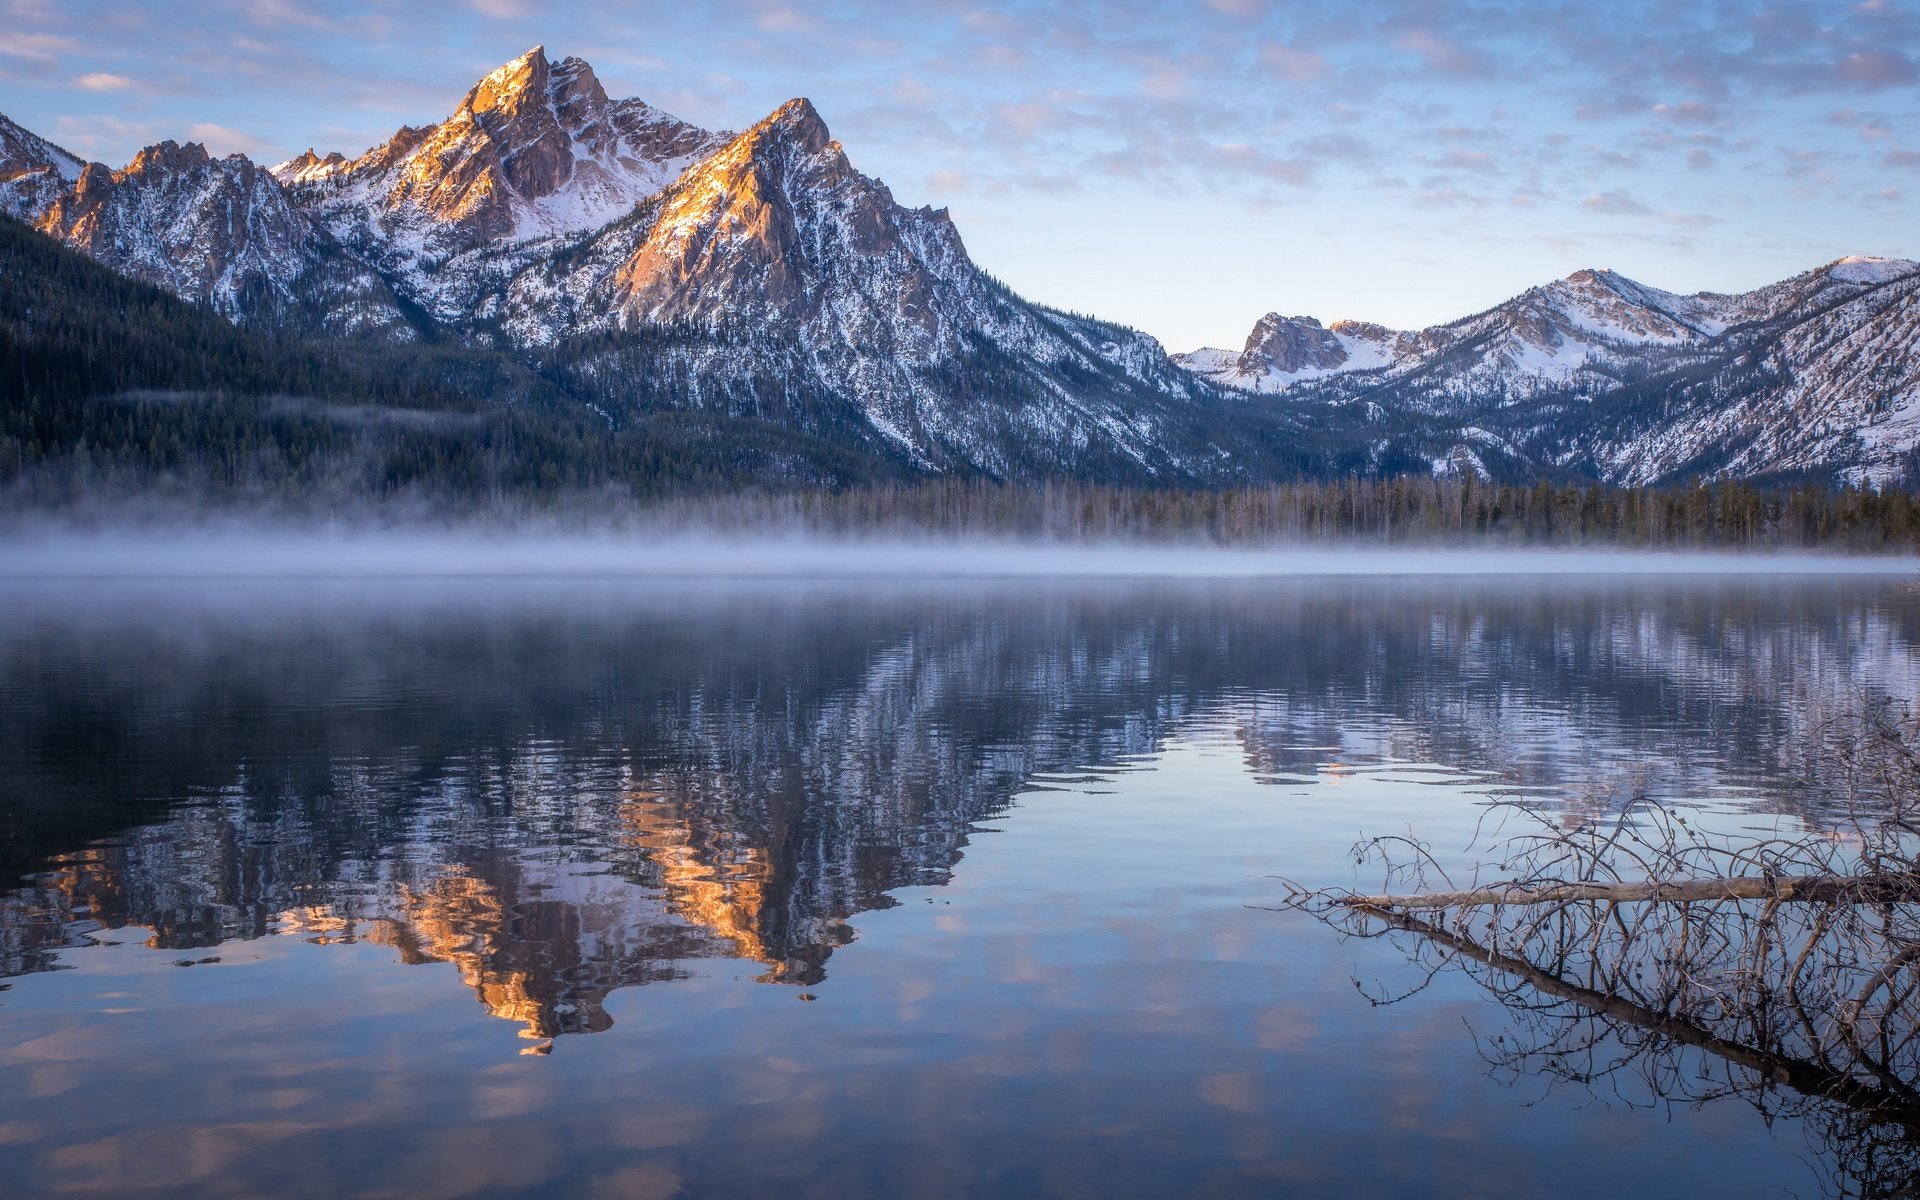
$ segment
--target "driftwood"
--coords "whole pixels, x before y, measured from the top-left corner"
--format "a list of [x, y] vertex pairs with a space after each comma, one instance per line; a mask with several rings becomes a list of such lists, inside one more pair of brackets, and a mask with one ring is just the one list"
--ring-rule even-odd
[[1603, 1103], [1692, 1104], [1739, 1097], [1767, 1116], [1801, 1120], [1834, 1197], [1920, 1198], [1920, 715], [1872, 700], [1813, 728], [1805, 752], [1809, 790], [1829, 799], [1768, 830], [1719, 829], [1637, 791], [1554, 805], [1502, 801], [1488, 806], [1467, 877], [1456, 877], [1417, 835], [1374, 837], [1355, 847], [1354, 864], [1378, 863], [1385, 878], [1368, 890], [1288, 884], [1284, 910], [1311, 915], [1346, 936], [1389, 939], [1404, 952], [1412, 974], [1402, 981], [1355, 984], [1373, 1004], [1393, 1004], [1420, 993], [1443, 971], [1463, 972], [1505, 1010], [1506, 1028], [1476, 1039], [1494, 1077], [1584, 1088]]
[[1408, 914], [1355, 901], [1352, 905], [1398, 929], [1416, 933], [1463, 956], [1520, 979], [1539, 992], [1572, 1003], [1602, 1018], [1638, 1027], [1678, 1043], [1698, 1048], [1756, 1073], [1761, 1079], [1793, 1088], [1804, 1095], [1835, 1100], [1883, 1120], [1894, 1120], [1909, 1130], [1920, 1131], [1920, 1092], [1898, 1080], [1885, 1080], [1882, 1087], [1866, 1083], [1823, 1062], [1782, 1054], [1779, 1050], [1756, 1047], [1718, 1035], [1697, 1022], [1643, 1005], [1611, 992], [1584, 987], [1561, 978], [1527, 960], [1482, 945], [1472, 939]]
[[1859, 903], [1894, 903], [1920, 900], [1920, 879], [1830, 875], [1754, 876], [1649, 882], [1578, 882], [1543, 885], [1505, 885], [1466, 890], [1412, 894], [1346, 895], [1338, 901], [1346, 906], [1375, 909], [1436, 909], [1591, 901], [1614, 903], [1641, 902], [1712, 902], [1734, 900], [1758, 900], [1836, 904]]

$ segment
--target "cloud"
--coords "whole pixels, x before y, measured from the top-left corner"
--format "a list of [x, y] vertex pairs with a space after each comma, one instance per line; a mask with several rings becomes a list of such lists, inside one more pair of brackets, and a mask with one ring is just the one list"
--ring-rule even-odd
[[1914, 82], [1920, 75], [1913, 61], [1900, 52], [1885, 50], [1872, 51], [1859, 51], [1846, 56], [1835, 65], [1835, 72], [1842, 80], [1859, 87], [1871, 89], [1898, 86]]
[[1304, 158], [1278, 156], [1249, 145], [1240, 143], [1229, 143], [1215, 147], [1212, 155], [1213, 163], [1235, 172], [1256, 176], [1275, 182], [1293, 185], [1304, 184], [1312, 178], [1315, 168], [1314, 162]]
[[1441, 35], [1430, 29], [1415, 27], [1401, 32], [1394, 40], [1394, 48], [1418, 56], [1429, 69], [1446, 75], [1465, 76], [1483, 76], [1489, 73], [1489, 67], [1483, 55]]
[[1589, 195], [1581, 201], [1581, 207], [1586, 210], [1607, 215], [1628, 216], [1643, 216], [1652, 214], [1651, 209], [1622, 190], [1614, 189], [1605, 192]]
[[48, 63], [56, 62], [60, 54], [79, 50], [83, 47], [73, 39], [51, 34], [16, 31], [8, 33], [0, 33], [0, 54], [25, 60]]
[[265, 142], [254, 135], [219, 124], [202, 122], [191, 125], [188, 131], [192, 139], [206, 145], [210, 152], [218, 156], [234, 153], [257, 154], [265, 148]]
[[1691, 99], [1677, 103], [1658, 103], [1651, 106], [1651, 111], [1658, 116], [1682, 124], [1698, 125], [1719, 123], [1722, 119], [1720, 107], [1713, 103], [1695, 99]]
[[1304, 50], [1282, 43], [1269, 43], [1261, 48], [1261, 62], [1279, 77], [1297, 83], [1312, 82], [1326, 77], [1330, 70], [1328, 62], [1321, 54]]
[[811, 28], [815, 22], [808, 14], [794, 8], [781, 6], [767, 9], [757, 14], [754, 19], [755, 27], [765, 32], [780, 33], [802, 32]]
[[323, 13], [315, 10], [315, 6], [293, 0], [247, 0], [245, 7], [247, 17], [256, 24], [272, 26], [291, 26], [316, 30], [335, 30], [339, 25]]
[[1143, 81], [1140, 86], [1144, 94], [1161, 99], [1172, 99], [1185, 93], [1187, 89], [1187, 78], [1185, 73], [1177, 69], [1170, 69], [1157, 72]]

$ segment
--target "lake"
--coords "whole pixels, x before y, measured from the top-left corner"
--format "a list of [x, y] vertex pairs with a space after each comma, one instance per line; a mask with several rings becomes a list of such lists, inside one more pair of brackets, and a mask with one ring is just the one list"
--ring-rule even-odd
[[1920, 695], [1920, 598], [1904, 577], [1785, 576], [823, 580], [609, 579], [17, 581], [0, 586], [0, 1187], [9, 1196], [1059, 1197], [1825, 1195], [1845, 1186], [1828, 1126], [1733, 1099], [1696, 1103], [1613, 1077], [1590, 1085], [1502, 1069], [1486, 1051], [1508, 1014], [1464, 974], [1427, 975], [1395, 938], [1349, 939], [1279, 904], [1287, 886], [1370, 883], [1349, 850], [1362, 837], [1411, 832], [1461, 862], [1489, 805], [1517, 799], [1552, 815], [1604, 811], [1644, 794], [1727, 830], [1820, 828], [1827, 797], [1808, 782], [1809, 730], [1867, 689]]

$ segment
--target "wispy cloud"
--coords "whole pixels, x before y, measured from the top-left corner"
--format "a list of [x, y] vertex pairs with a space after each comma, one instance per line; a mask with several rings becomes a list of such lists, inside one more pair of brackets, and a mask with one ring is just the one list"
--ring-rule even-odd
[[134, 86], [134, 81], [127, 76], [104, 72], [94, 72], [75, 76], [72, 81], [75, 86], [85, 91], [105, 92], [126, 90]]

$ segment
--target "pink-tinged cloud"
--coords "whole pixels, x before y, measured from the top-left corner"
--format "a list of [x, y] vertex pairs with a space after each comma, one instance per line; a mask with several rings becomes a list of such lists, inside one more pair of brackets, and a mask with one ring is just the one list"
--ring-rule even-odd
[[1324, 78], [1330, 71], [1329, 63], [1322, 55], [1282, 43], [1270, 43], [1262, 47], [1261, 63], [1280, 78], [1295, 82], [1310, 82]]
[[221, 124], [204, 122], [191, 125], [188, 131], [193, 140], [204, 143], [211, 154], [218, 156], [234, 153], [255, 154], [263, 148], [262, 140], [251, 134]]
[[1855, 52], [1842, 59], [1836, 66], [1836, 72], [1841, 78], [1854, 85], [1869, 88], [1891, 87], [1911, 83], [1920, 77], [1920, 69], [1905, 55], [1895, 51], [1881, 50]]
[[1480, 54], [1429, 29], [1416, 27], [1404, 31], [1395, 38], [1394, 45], [1396, 49], [1418, 56], [1429, 69], [1449, 75], [1483, 75], [1488, 68]]
[[1651, 209], [1622, 190], [1615, 189], [1585, 197], [1581, 202], [1581, 207], [1589, 211], [1607, 215], [1628, 216], [1641, 216], [1651, 214]]
[[133, 86], [133, 80], [123, 75], [101, 72], [96, 72], [76, 76], [72, 81], [75, 86], [87, 91], [106, 92], [125, 90]]

